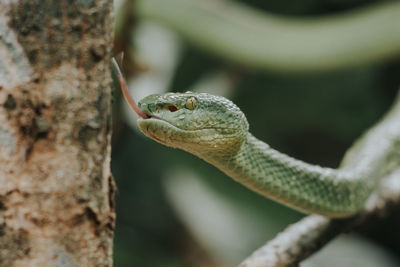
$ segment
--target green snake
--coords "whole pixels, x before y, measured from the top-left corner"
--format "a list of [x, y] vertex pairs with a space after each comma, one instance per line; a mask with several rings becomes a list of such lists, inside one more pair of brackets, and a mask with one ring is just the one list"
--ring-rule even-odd
[[365, 134], [346, 155], [339, 169], [334, 169], [311, 165], [278, 152], [263, 142], [254, 137], [249, 131], [249, 125], [245, 116], [238, 107], [226, 98], [203, 93], [188, 93], [172, 93], [151, 95], [146, 97], [139, 102], [139, 108], [145, 115], [137, 121], [140, 129], [146, 136], [164, 145], [185, 150], [203, 159], [218, 168], [238, 182], [265, 196], [295, 209], [308, 213], [316, 213], [335, 218], [351, 216], [361, 210], [368, 198], [377, 186], [380, 178], [388, 170], [384, 166], [391, 162], [397, 162], [400, 139], [400, 100], [398, 100], [388, 114], [374, 127]]
[[138, 120], [139, 129], [148, 137], [164, 145], [185, 150], [205, 160], [218, 168], [238, 182], [259, 193], [269, 198], [306, 213], [316, 213], [335, 218], [351, 216], [361, 210], [368, 198], [377, 186], [380, 178], [389, 171], [387, 165], [391, 162], [397, 164], [400, 139], [400, 100], [397, 101], [388, 114], [374, 127], [363, 136], [346, 155], [339, 169], [334, 169], [311, 165], [278, 152], [263, 142], [254, 137], [249, 131], [249, 125], [245, 116], [238, 107], [226, 98], [203, 93], [186, 92], [150, 95], [139, 102], [138, 107], [145, 115]]
[[315, 213], [334, 218], [341, 218], [351, 216], [362, 210], [371, 193], [377, 189], [380, 179], [400, 165], [400, 94], [397, 98], [393, 106], [380, 122], [361, 137], [346, 154], [339, 169], [325, 168], [300, 161], [277, 151], [255, 137], [249, 131], [249, 125], [245, 116], [237, 106], [226, 98], [205, 93], [171, 93], [150, 95], [141, 100], [137, 107], [129, 95], [121, 73], [119, 77], [124, 94], [130, 105], [139, 114], [138, 126], [146, 136], [164, 145], [185, 150], [203, 159], [221, 170], [233, 179], [266, 197], [305, 213]]

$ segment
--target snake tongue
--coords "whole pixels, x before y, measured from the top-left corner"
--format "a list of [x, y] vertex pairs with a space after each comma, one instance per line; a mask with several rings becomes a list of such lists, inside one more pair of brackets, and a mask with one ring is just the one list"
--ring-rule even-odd
[[115, 58], [113, 57], [111, 60], [112, 64], [116, 71], [120, 84], [123, 95], [129, 105], [136, 114], [140, 117], [144, 119], [150, 118], [149, 117], [149, 115], [144, 112], [137, 106], [135, 102], [132, 98], [129, 93], [127, 84], [125, 79], [123, 75]]

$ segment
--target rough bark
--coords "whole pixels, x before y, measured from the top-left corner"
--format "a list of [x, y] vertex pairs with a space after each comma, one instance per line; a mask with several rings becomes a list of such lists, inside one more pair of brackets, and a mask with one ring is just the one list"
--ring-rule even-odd
[[112, 266], [112, 242], [115, 217], [113, 201], [114, 185], [110, 170], [110, 128], [111, 80], [109, 66], [112, 38], [112, 1], [91, 0], [85, 1], [50, 0], [46, 1], [11, 0], [0, 2], [0, 266]]

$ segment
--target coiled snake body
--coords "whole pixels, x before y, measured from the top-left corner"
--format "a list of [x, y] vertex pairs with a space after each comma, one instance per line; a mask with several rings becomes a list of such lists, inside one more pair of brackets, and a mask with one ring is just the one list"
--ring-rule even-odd
[[371, 193], [378, 186], [379, 178], [399, 166], [400, 136], [400, 100], [399, 96], [391, 109], [379, 123], [364, 134], [346, 154], [340, 168], [334, 169], [311, 165], [278, 152], [253, 136], [249, 131], [249, 126], [245, 116], [235, 104], [225, 98], [208, 94], [187, 92], [188, 93], [170, 93], [159, 95], [151, 95], [139, 101], [139, 108], [145, 115], [137, 121], [142, 132], [147, 136], [162, 144], [182, 149], [199, 157], [215, 166], [237, 181], [251, 189], [265, 196], [298, 210], [308, 213], [316, 213], [330, 217], [345, 217], [353, 215], [362, 209]]

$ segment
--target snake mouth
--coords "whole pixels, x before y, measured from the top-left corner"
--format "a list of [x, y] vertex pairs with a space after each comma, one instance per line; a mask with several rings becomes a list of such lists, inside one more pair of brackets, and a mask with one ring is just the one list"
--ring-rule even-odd
[[[146, 128], [147, 132], [151, 132], [149, 128], [150, 123], [157, 123], [161, 124], [165, 127], [167, 127], [172, 128], [176, 130], [189, 131], [176, 126], [170, 122], [166, 120], [156, 116], [152, 115], [148, 115], [148, 117], [146, 118], [139, 118], [138, 120], [139, 126], [142, 122], [146, 122], [147, 127]], [[152, 135], [153, 137], [155, 136], [153, 135]]]
[[153, 134], [152, 133], [152, 132], [147, 129], [147, 133], [149, 136], [151, 138], [162, 144], [166, 144], [167, 143], [163, 140], [159, 138]]
[[147, 117], [139, 117], [138, 122], [143, 121], [147, 121], [151, 120], [156, 121], [160, 121], [169, 125], [172, 127], [174, 127], [179, 129], [181, 128], [177, 127], [168, 121], [157, 116], [153, 115], [146, 111], [143, 111], [146, 116]]
[[145, 110], [142, 110], [142, 111], [145, 115], [145, 117], [143, 117], [139, 118], [144, 120], [151, 119], [156, 119], [164, 121], [166, 121], [161, 118], [152, 114]]
[[173, 125], [168, 122], [157, 117], [146, 114], [147, 115], [148, 115], [146, 118], [140, 117], [137, 122], [139, 127], [142, 132], [150, 138], [162, 144], [167, 145], [167, 144], [166, 140], [165, 140], [158, 135], [156, 129], [155, 124], [161, 124], [170, 128], [170, 127], [174, 127]]

